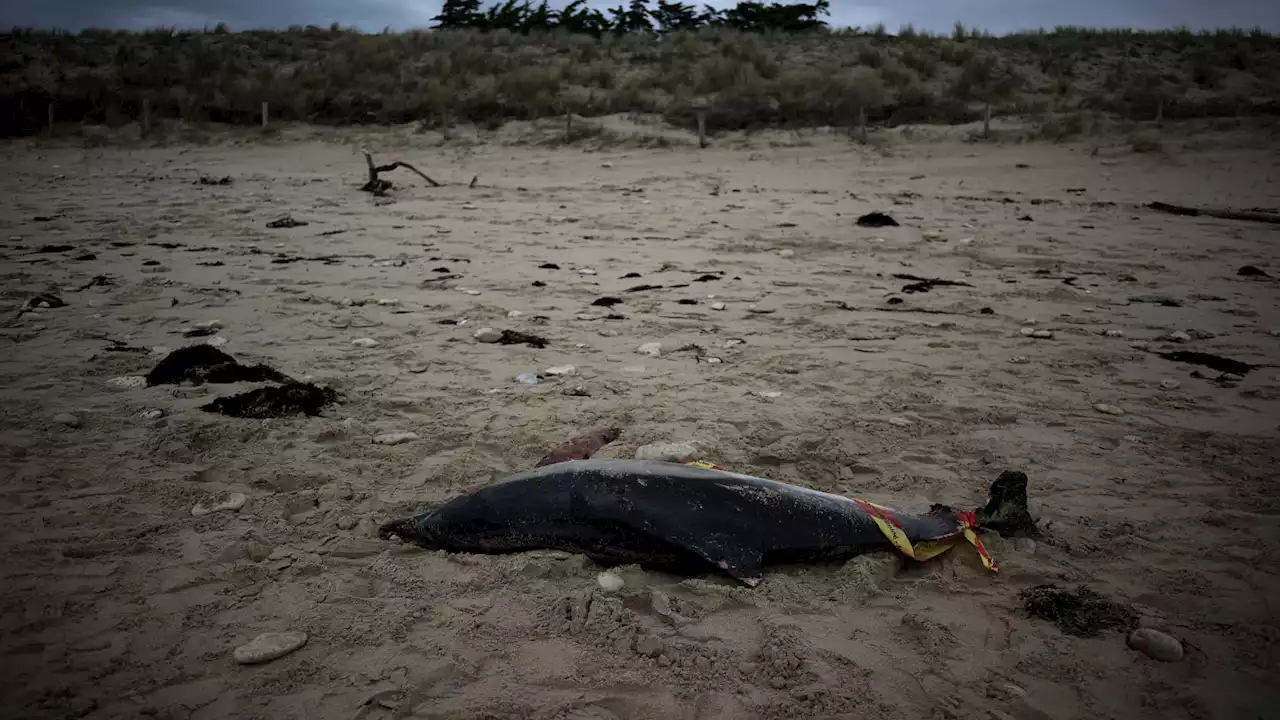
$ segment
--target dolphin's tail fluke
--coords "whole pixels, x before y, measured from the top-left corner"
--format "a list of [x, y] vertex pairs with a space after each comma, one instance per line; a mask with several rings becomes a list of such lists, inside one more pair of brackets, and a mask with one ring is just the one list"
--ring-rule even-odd
[[987, 504], [974, 512], [977, 527], [993, 530], [1005, 536], [1033, 536], [1039, 533], [1036, 523], [1028, 508], [1027, 491], [1028, 476], [1024, 473], [1015, 471], [1004, 471], [991, 485]]

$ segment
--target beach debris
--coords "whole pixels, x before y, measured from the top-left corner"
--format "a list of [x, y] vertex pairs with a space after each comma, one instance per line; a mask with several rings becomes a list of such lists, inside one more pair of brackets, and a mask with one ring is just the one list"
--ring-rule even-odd
[[913, 425], [914, 421], [904, 417], [896, 416], [888, 419], [889, 424], [900, 427], [908, 427]]
[[210, 345], [202, 343], [177, 349], [165, 356], [144, 378], [147, 386], [188, 382], [196, 386], [205, 383], [263, 382], [291, 383], [293, 379], [264, 364], [249, 366], [242, 365], [231, 356]]
[[690, 298], [683, 298], [678, 300], [677, 299], [677, 304], [686, 305], [698, 305], [698, 300]]
[[544, 263], [538, 266], [541, 269], [557, 270], [560, 269], [560, 265], [553, 263]]
[[83, 424], [81, 419], [77, 415], [70, 413], [60, 413], [53, 416], [52, 422], [74, 429], [80, 428]]
[[1141, 652], [1151, 658], [1163, 662], [1176, 662], [1182, 659], [1184, 650], [1181, 642], [1167, 634], [1151, 628], [1140, 628], [1131, 632], [1127, 638], [1127, 644], [1131, 649]]
[[66, 244], [46, 244], [32, 252], [36, 254], [45, 254], [58, 253], [70, 251], [75, 249], [75, 246]]
[[194, 517], [203, 517], [217, 512], [230, 511], [238, 511], [244, 507], [248, 499], [243, 493], [231, 492], [208, 497], [195, 504], [189, 512]]
[[605, 593], [614, 593], [622, 590], [625, 586], [625, 582], [622, 577], [612, 572], [606, 571], [598, 574], [596, 579], [598, 587]]
[[441, 183], [436, 181], [411, 164], [401, 161], [394, 161], [387, 165], [375, 165], [370, 152], [362, 147], [361, 151], [367, 163], [368, 173], [367, 181], [360, 189], [378, 196], [382, 196], [393, 187], [392, 182], [378, 177], [379, 173], [389, 172], [399, 168], [404, 168], [410, 170], [424, 179], [433, 187], [440, 187]]
[[290, 215], [286, 215], [282, 217], [267, 223], [266, 226], [271, 229], [285, 229], [305, 226], [309, 225], [309, 222], [297, 220]]
[[791, 258], [795, 256], [795, 251], [792, 249], [786, 248], [788, 249], [781, 249], [777, 251], [778, 257], [783, 258]]
[[1172, 390], [1180, 388], [1180, 384], [1177, 380], [1171, 379], [1164, 379], [1160, 381], [1160, 387], [1166, 390]]
[[662, 350], [661, 342], [650, 342], [642, 344], [635, 349], [638, 354], [654, 357], [660, 357]]
[[758, 314], [772, 314], [777, 312], [776, 308], [772, 308], [762, 307], [756, 304], [749, 304], [746, 309], [747, 313]]
[[678, 463], [685, 463], [697, 459], [701, 451], [694, 445], [687, 443], [651, 443], [638, 447], [634, 454], [635, 459], [639, 460]]
[[1013, 356], [1008, 359], [1011, 364], [1028, 364], [1031, 360], [1026, 356]]
[[578, 274], [589, 276], [596, 275], [597, 271], [591, 268], [581, 268], [577, 269]]
[[1021, 327], [1019, 333], [1024, 336], [1036, 339], [1051, 339], [1055, 336], [1052, 331], [1045, 329], [1038, 329], [1031, 327]]
[[337, 401], [336, 392], [330, 388], [308, 383], [289, 382], [283, 385], [260, 388], [225, 398], [219, 398], [200, 408], [206, 411], [239, 418], [254, 419], [276, 418], [298, 415], [319, 416], [321, 409]]
[[565, 387], [561, 391], [561, 395], [572, 397], [590, 397], [591, 394], [587, 386], [579, 384]]
[[1259, 222], [1273, 224], [1280, 224], [1280, 213], [1251, 210], [1237, 210], [1221, 208], [1200, 208], [1157, 202], [1147, 203], [1145, 207], [1152, 210], [1176, 215], [1193, 217], [1202, 216], [1224, 219]]
[[289, 631], [291, 632], [269, 632], [261, 634], [248, 643], [235, 648], [233, 655], [236, 662], [243, 665], [250, 665], [266, 663], [292, 653], [305, 645], [309, 636], [303, 632]]
[[899, 223], [893, 218], [887, 214], [880, 212], [872, 212], [860, 216], [856, 221], [857, 226], [874, 228], [891, 227], [899, 226]]
[[709, 306], [712, 310], [717, 311], [724, 311], [727, 307], [725, 303], [721, 302], [714, 302]]
[[693, 279], [693, 282], [704, 282], [715, 281], [723, 279], [722, 275], [718, 274], [703, 274]]
[[781, 391], [755, 391], [750, 394], [756, 395], [755, 396], [765, 400], [772, 400], [781, 397], [782, 393]]
[[1164, 334], [1156, 338], [1157, 340], [1169, 342], [1182, 343], [1189, 342], [1192, 338], [1188, 333], [1181, 331], [1176, 331]]
[[1064, 633], [1081, 637], [1091, 637], [1111, 628], [1128, 628], [1136, 622], [1136, 613], [1130, 606], [1114, 602], [1084, 585], [1079, 586], [1074, 590], [1064, 590], [1051, 583], [1024, 590], [1021, 595], [1026, 612], [1032, 617], [1053, 622]]
[[1237, 274], [1238, 276], [1247, 277], [1257, 277], [1270, 278], [1271, 276], [1263, 270], [1255, 266], [1247, 265], [1238, 269]]
[[1121, 408], [1114, 405], [1103, 403], [1097, 403], [1093, 405], [1093, 409], [1098, 412], [1104, 414], [1116, 416], [1120, 416], [1125, 414], [1125, 411]]
[[162, 409], [155, 408], [151, 409], [145, 410], [138, 415], [145, 420], [157, 420], [165, 416], [165, 411]]
[[624, 303], [624, 300], [616, 297], [607, 296], [605, 297], [599, 298], [591, 303], [592, 306], [607, 307], [612, 307], [615, 305]]
[[93, 287], [102, 287], [113, 286], [114, 282], [109, 276], [99, 275], [98, 276], [94, 276], [86, 283], [75, 290], [77, 292], [83, 291]]
[[31, 297], [24, 303], [23, 310], [29, 311], [35, 309], [49, 309], [66, 307], [67, 303], [59, 297], [55, 295], [47, 293], [41, 293]]
[[419, 440], [420, 436], [414, 432], [408, 431], [403, 432], [397, 432], [381, 434], [372, 438], [372, 443], [382, 445], [397, 445]]
[[195, 184], [198, 184], [204, 186], [225, 186], [233, 184], [233, 178], [230, 176], [224, 176], [220, 178], [210, 177], [212, 176], [201, 175]]
[[550, 343], [544, 338], [523, 332], [503, 329], [497, 343], [504, 345], [524, 344], [534, 348], [544, 348]]
[[1242, 376], [1246, 375], [1251, 371], [1261, 366], [1252, 365], [1244, 362], [1208, 353], [1189, 351], [1174, 351], [1172, 352], [1155, 352], [1155, 354], [1167, 360], [1203, 366], [1222, 373], [1230, 373]]
[[573, 365], [564, 365], [560, 366], [555, 366], [545, 369], [542, 374], [545, 376], [556, 377], [571, 375], [576, 373], [576, 367]]
[[1153, 304], [1168, 307], [1182, 307], [1181, 301], [1164, 295], [1149, 294], [1143, 295], [1133, 296], [1129, 298], [1129, 303], [1146, 304]]
[[524, 385], [538, 385], [539, 379], [536, 373], [528, 372], [517, 374], [515, 379], [517, 383]]
[[664, 286], [658, 285], [646, 284], [642, 284], [627, 289], [623, 292], [631, 293], [660, 289]]
[[904, 286], [900, 291], [905, 294], [921, 293], [928, 292], [936, 287], [973, 287], [970, 283], [936, 278], [929, 278], [908, 274], [895, 273], [892, 277], [901, 280], [912, 281], [912, 284]]
[[602, 427], [572, 436], [549, 451], [536, 463], [535, 468], [568, 461], [589, 459], [603, 447], [617, 439], [621, 432], [619, 428]]
[[135, 389], [148, 386], [148, 382], [146, 376], [138, 375], [132, 375], [130, 376], [122, 376], [110, 378], [106, 382], [111, 385], [123, 388]]
[[483, 343], [498, 343], [502, 338], [502, 332], [490, 327], [483, 327], [476, 330], [472, 337], [478, 342]]

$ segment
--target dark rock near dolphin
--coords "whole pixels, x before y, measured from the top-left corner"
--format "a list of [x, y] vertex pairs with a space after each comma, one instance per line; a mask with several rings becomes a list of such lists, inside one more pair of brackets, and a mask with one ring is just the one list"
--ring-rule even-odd
[[[717, 569], [753, 587], [761, 581], [764, 565], [839, 559], [896, 547], [877, 526], [872, 512], [881, 512], [849, 498], [746, 475], [671, 463], [629, 460], [581, 460], [537, 468], [460, 496], [431, 512], [385, 524], [379, 532], [386, 539], [393, 535], [426, 548], [458, 552], [505, 553], [547, 548], [584, 554], [603, 565], [633, 563], [694, 574]], [[991, 502], [971, 515], [940, 506], [921, 516], [887, 511], [910, 543], [955, 541], [965, 530], [964, 516], [977, 526], [1024, 528], [1032, 524], [1026, 508], [1026, 474], [1007, 471], [991, 485]]]

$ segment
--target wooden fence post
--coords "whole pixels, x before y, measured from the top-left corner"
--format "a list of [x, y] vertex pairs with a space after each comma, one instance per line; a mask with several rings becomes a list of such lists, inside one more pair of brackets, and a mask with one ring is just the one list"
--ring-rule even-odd
[[572, 122], [573, 115], [571, 111], [566, 111], [564, 116], [565, 124], [565, 142], [570, 143], [573, 141]]
[[865, 106], [859, 106], [857, 116], [857, 125], [858, 139], [861, 144], [868, 144], [868, 132]]
[[48, 128], [51, 133], [53, 132], [55, 125], [55, 107], [52, 101], [47, 105], [47, 114]]
[[990, 139], [991, 107], [989, 102], [984, 105], [983, 126], [983, 139]]
[[1155, 120], [1155, 125], [1158, 129], [1163, 126], [1164, 105], [1164, 98], [1159, 98], [1157, 106]]
[[706, 134], [706, 110], [701, 108], [697, 110], [697, 130], [699, 147], [704, 149], [708, 146], [708, 142]]
[[150, 102], [147, 98], [142, 99], [141, 128], [143, 136], [149, 135], [151, 131]]
[[263, 101], [261, 104], [261, 125], [264, 130], [268, 127], [269, 119], [269, 105], [268, 101]]

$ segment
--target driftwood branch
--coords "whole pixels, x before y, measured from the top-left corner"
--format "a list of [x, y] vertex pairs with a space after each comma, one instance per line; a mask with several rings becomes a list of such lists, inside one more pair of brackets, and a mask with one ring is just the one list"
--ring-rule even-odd
[[1193, 217], [1202, 216], [1224, 219], [1258, 222], [1273, 224], [1280, 224], [1280, 213], [1268, 212], [1253, 210], [1235, 210], [1215, 208], [1199, 208], [1169, 204], [1161, 202], [1152, 202], [1145, 205], [1149, 209], [1176, 215]]
[[423, 178], [433, 187], [439, 187], [443, 185], [436, 181], [411, 164], [401, 161], [394, 161], [387, 165], [376, 166], [368, 149], [362, 149], [368, 168], [368, 181], [361, 189], [368, 192], [381, 195], [392, 187], [392, 182], [378, 178], [379, 173], [388, 172], [400, 168], [408, 169]]

